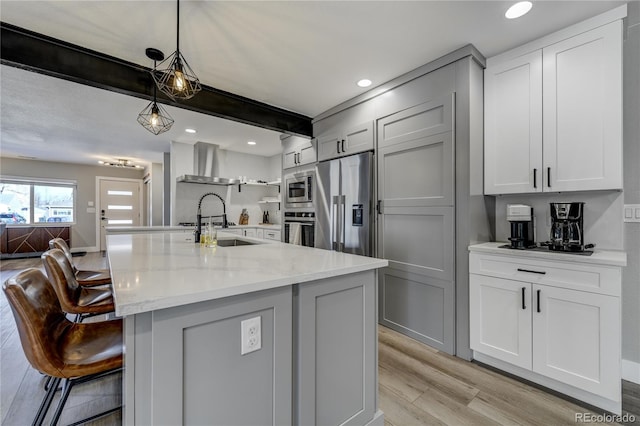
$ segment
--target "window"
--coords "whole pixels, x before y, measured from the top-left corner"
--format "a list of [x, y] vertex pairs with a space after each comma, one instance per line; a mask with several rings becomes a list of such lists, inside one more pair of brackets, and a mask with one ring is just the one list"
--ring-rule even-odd
[[10, 224], [26, 224], [60, 222], [75, 223], [74, 211], [76, 184], [69, 182], [62, 182], [30, 181], [26, 179], [11, 179], [1, 178], [0, 183], [0, 221]]

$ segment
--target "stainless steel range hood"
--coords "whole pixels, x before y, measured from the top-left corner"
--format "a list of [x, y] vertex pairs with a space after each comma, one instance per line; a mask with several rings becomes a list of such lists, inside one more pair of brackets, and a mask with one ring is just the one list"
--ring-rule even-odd
[[240, 183], [238, 179], [224, 178], [219, 176], [220, 164], [219, 149], [218, 145], [201, 142], [197, 142], [194, 146], [194, 175], [182, 175], [177, 178], [177, 182], [204, 184], [215, 185], [232, 185]]

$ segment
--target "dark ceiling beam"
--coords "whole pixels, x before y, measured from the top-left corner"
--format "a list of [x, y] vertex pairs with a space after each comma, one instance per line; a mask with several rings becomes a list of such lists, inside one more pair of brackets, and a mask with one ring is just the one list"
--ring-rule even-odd
[[[111, 56], [30, 31], [4, 22], [0, 22], [0, 39], [1, 43], [0, 62], [3, 64], [135, 97], [151, 100], [153, 91], [153, 81], [149, 73], [151, 69]], [[311, 118], [208, 86], [202, 85], [202, 91], [193, 98], [179, 103], [171, 100], [159, 91], [158, 101], [168, 105], [282, 132], [308, 136], [312, 135]]]

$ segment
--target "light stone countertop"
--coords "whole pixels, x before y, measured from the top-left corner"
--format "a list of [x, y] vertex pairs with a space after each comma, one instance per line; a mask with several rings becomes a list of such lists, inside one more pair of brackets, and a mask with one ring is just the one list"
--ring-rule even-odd
[[594, 264], [616, 266], [626, 266], [627, 262], [627, 257], [626, 252], [613, 250], [601, 250], [596, 247], [593, 250], [593, 254], [589, 256], [559, 252], [547, 250], [518, 250], [503, 248], [499, 246], [510, 244], [507, 242], [487, 242], [485, 243], [475, 244], [468, 247], [469, 251], [474, 252], [478, 252], [491, 253], [501, 255], [528, 258], [535, 258], [545, 260], [554, 260], [566, 262]]
[[194, 243], [191, 234], [171, 232], [156, 232], [107, 235], [107, 250], [113, 285], [116, 310], [116, 315], [125, 316], [273, 288], [381, 268], [389, 265], [387, 260], [341, 253], [266, 240], [243, 237], [219, 231], [217, 239], [237, 239], [256, 242], [261, 244], [245, 246], [206, 248]]

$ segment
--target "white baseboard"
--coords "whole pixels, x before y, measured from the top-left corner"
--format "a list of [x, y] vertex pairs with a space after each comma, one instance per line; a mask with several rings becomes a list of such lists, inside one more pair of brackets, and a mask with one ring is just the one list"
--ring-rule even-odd
[[622, 359], [621, 365], [622, 371], [622, 379], [638, 384], [640, 384], [640, 363], [634, 362], [635, 361], [626, 360]]

